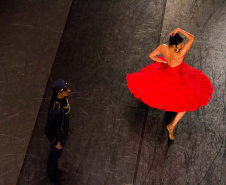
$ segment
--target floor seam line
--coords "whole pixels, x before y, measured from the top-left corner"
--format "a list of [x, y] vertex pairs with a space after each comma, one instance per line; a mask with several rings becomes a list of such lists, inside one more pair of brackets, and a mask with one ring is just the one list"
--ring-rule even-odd
[[[144, 120], [142, 129], [141, 134], [141, 136], [139, 146], [137, 157], [137, 161], [136, 162], [134, 174], [133, 181], [133, 185], [137, 184], [136, 183], [137, 176], [139, 165], [141, 152], [143, 144], [144, 137], [146, 124], [147, 120], [148, 113], [149, 107], [150, 106], [147, 106], [145, 112]], [[163, 25], [165, 13], [167, 0], [165, 0], [163, 5], [162, 18], [160, 24], [161, 28], [160, 26], [160, 32], [157, 43], [158, 43], [159, 46], [160, 44], [161, 37]]]

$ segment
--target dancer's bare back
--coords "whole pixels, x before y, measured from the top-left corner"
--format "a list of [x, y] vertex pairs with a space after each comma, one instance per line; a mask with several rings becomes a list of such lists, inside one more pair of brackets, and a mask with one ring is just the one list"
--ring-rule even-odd
[[[183, 62], [185, 54], [187, 53], [191, 46], [194, 40], [194, 36], [185, 31], [180, 29], [181, 28], [178, 28], [174, 30], [169, 34], [172, 38], [177, 32], [180, 32], [185, 36], [188, 38], [188, 41], [185, 45], [184, 42], [181, 42], [181, 43], [177, 45], [169, 46], [164, 44], [159, 46], [152, 52], [151, 52], [149, 56], [152, 60], [163, 63], [167, 63], [170, 67], [175, 67], [179, 65]], [[166, 62], [163, 61], [156, 56], [160, 54], [162, 54], [164, 57], [166, 61]]]
[[181, 55], [180, 53], [173, 50], [167, 45], [163, 44], [164, 45], [160, 45], [161, 54], [162, 54], [165, 59], [167, 63], [170, 67], [175, 67], [179, 65], [183, 62], [184, 58], [184, 55]]

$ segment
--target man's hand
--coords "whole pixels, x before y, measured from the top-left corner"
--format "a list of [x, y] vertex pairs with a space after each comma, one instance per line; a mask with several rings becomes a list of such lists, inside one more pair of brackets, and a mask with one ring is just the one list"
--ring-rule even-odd
[[60, 142], [58, 142], [58, 143], [55, 147], [55, 148], [60, 149], [62, 149], [62, 145], [61, 147]]

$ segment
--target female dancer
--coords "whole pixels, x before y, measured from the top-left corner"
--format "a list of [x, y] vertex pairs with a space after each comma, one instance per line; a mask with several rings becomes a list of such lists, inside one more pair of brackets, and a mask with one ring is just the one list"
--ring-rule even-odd
[[[150, 53], [149, 57], [156, 62], [149, 65], [142, 69], [137, 73], [127, 74], [127, 83], [129, 90], [133, 93], [135, 97], [139, 99], [151, 107], [153, 107], [167, 111], [177, 112], [177, 113], [173, 121], [166, 126], [169, 133], [169, 139], [174, 140], [173, 132], [175, 127], [181, 118], [185, 115], [186, 111], [192, 111], [196, 110], [201, 106], [205, 106], [211, 99], [213, 91], [213, 87], [207, 76], [200, 71], [187, 65], [184, 61], [184, 57], [190, 48], [194, 40], [194, 36], [187, 32], [179, 28], [177, 28], [170, 33], [169, 45], [164, 44], [157, 47], [154, 51]], [[188, 38], [188, 42], [184, 44], [183, 38], [179, 35], [178, 31]], [[160, 53], [164, 57], [157, 57]]]

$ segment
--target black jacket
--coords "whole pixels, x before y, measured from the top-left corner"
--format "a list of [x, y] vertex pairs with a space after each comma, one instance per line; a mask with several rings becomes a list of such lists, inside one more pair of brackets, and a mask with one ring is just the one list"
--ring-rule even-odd
[[52, 143], [56, 141], [62, 143], [60, 144], [64, 144], [66, 140], [67, 134], [68, 136], [69, 124], [69, 118], [70, 106], [67, 98], [61, 99], [56, 98], [58, 97], [53, 96], [50, 102], [48, 113], [48, 117], [45, 130], [45, 133], [50, 143]]

